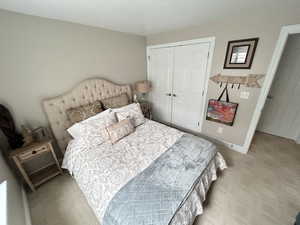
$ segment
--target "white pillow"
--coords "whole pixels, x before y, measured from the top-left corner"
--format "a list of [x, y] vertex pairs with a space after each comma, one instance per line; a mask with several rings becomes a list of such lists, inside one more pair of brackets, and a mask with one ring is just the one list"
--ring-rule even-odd
[[83, 121], [76, 123], [70, 127], [67, 131], [74, 139], [83, 138], [90, 142], [92, 142], [95, 144], [100, 144], [104, 142], [104, 141], [108, 139], [106, 130], [105, 129], [106, 127], [111, 125], [117, 123], [117, 121], [115, 113], [110, 109], [108, 109], [103, 112], [99, 113], [98, 114]]
[[116, 114], [118, 121], [121, 121], [125, 119], [129, 118], [132, 120], [134, 127], [136, 127], [144, 123], [145, 122], [145, 118], [140, 107], [140, 104], [138, 103], [131, 103], [133, 104], [129, 104], [129, 105], [114, 109], [113, 110]]

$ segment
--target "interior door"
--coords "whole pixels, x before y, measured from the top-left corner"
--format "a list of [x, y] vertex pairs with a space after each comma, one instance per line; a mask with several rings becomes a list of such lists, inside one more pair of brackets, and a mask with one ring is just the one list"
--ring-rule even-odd
[[172, 94], [173, 98], [172, 113], [172, 124], [195, 131], [200, 131], [200, 123], [202, 118], [203, 102], [204, 101], [203, 96], [205, 85], [209, 48], [209, 43], [200, 43], [196, 44], [174, 47], [174, 61], [173, 84], [173, 89]]
[[300, 106], [299, 102], [300, 90], [300, 34], [296, 35], [291, 35], [288, 39], [286, 47], [284, 51], [276, 74], [267, 100], [257, 129], [264, 132], [283, 137], [296, 140], [300, 137]]
[[152, 103], [152, 107], [153, 119], [162, 122], [167, 123], [171, 123], [171, 108], [172, 104], [171, 100], [172, 84], [173, 62], [173, 48], [158, 48], [156, 49], [151, 49], [148, 54], [148, 80], [150, 80], [152, 84], [152, 90], [149, 96]]

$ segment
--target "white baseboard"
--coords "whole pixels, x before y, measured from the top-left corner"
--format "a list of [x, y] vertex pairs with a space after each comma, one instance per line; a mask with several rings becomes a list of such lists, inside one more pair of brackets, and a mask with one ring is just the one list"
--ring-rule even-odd
[[247, 147], [235, 144], [225, 141], [219, 138], [214, 137], [202, 134], [199, 135], [207, 139], [215, 142], [226, 146], [227, 147], [231, 150], [233, 150], [243, 154], [246, 154], [248, 152], [248, 148]]
[[24, 209], [25, 217], [25, 224], [28, 225], [32, 225], [31, 218], [30, 210], [29, 208], [28, 201], [27, 197], [26, 192], [23, 186], [21, 187], [22, 191], [21, 189], [22, 193], [22, 197]]
[[205, 138], [211, 141], [216, 141], [214, 142], [222, 144], [224, 145], [230, 149], [236, 151], [240, 153], [245, 154], [247, 153], [249, 149], [248, 147], [244, 145], [244, 146], [239, 145], [227, 142], [216, 137], [210, 136], [207, 135], [202, 133], [189, 130], [185, 128], [176, 126], [177, 125], [167, 124], [159, 121], [155, 121], [161, 123], [162, 123], [168, 126], [173, 127], [180, 130], [184, 132], [187, 132], [195, 135], [198, 136]]
[[243, 154], [246, 154], [248, 152], [248, 148], [247, 148], [244, 146], [234, 144], [226, 142], [227, 141], [222, 141], [221, 139], [221, 142], [227, 146], [229, 148], [235, 151], [239, 152]]

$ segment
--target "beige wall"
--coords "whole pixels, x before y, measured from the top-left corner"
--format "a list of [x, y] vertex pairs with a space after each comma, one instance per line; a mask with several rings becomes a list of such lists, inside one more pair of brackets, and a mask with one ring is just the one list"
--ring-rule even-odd
[[[219, 73], [231, 75], [240, 75], [252, 73], [265, 74], [267, 70], [280, 30], [283, 25], [300, 23], [300, 16], [299, 9], [293, 9], [291, 5], [290, 11], [274, 12], [268, 11], [268, 9], [264, 9], [260, 12], [258, 11], [234, 15], [223, 19], [199, 26], [147, 36], [147, 45], [153, 45], [212, 36], [216, 37], [216, 44], [213, 59], [211, 76]], [[260, 89], [241, 87], [239, 91], [230, 88], [229, 92], [231, 102], [239, 102], [239, 106], [235, 122], [232, 127], [205, 120], [203, 126], [203, 133], [234, 144], [243, 145], [256, 104], [260, 93]], [[251, 70], [235, 70], [223, 69], [225, 54], [228, 41], [238, 39], [250, 38], [254, 37], [260, 37]], [[208, 98], [217, 98], [221, 90], [218, 86], [209, 80]], [[250, 98], [246, 100], [239, 98], [240, 91], [250, 91]], [[223, 135], [216, 132], [218, 127], [224, 127]]]
[[[101, 76], [119, 83], [131, 83], [145, 78], [145, 41], [144, 37], [71, 23], [24, 15], [0, 10], [0, 51], [0, 103], [4, 104], [10, 108], [19, 124], [27, 123], [34, 127], [46, 124], [46, 119], [40, 103], [43, 98], [60, 94], [84, 79], [94, 76]], [[147, 45], [159, 44], [211, 36], [216, 36], [216, 42], [211, 75], [218, 73], [237, 75], [252, 73], [266, 73], [280, 29], [282, 25], [300, 23], [300, 13], [291, 6], [290, 11], [272, 12], [264, 9], [260, 12], [233, 15], [223, 19], [199, 26], [147, 36]], [[250, 89], [243, 87], [238, 91], [230, 89], [231, 101], [240, 103], [234, 127], [227, 126], [209, 121], [204, 121], [203, 130], [205, 134], [216, 137], [232, 143], [243, 145], [260, 89]], [[230, 40], [240, 39], [254, 37], [260, 38], [251, 70], [223, 70], [223, 65], [227, 43]], [[221, 90], [210, 80], [209, 85], [208, 98], [216, 98]], [[240, 92], [245, 90], [250, 91], [250, 100], [243, 100], [238, 97]], [[219, 126], [224, 127], [223, 135], [215, 132]]]
[[0, 10], [0, 103], [8, 106], [12, 111], [16, 119], [18, 124], [27, 123], [34, 127], [46, 124], [46, 119], [41, 107], [41, 100], [46, 97], [54, 96], [62, 93], [84, 79], [91, 77], [100, 76], [118, 83], [130, 83], [146, 78], [145, 51], [146, 42], [145, 37], [118, 32], [60, 21], [25, 15]]

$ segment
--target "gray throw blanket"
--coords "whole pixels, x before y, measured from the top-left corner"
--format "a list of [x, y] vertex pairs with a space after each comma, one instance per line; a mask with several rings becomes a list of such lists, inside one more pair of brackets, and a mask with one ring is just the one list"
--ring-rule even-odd
[[184, 134], [178, 141], [152, 163], [143, 171], [131, 180], [118, 191], [110, 202], [106, 210], [103, 220], [103, 225], [168, 225], [177, 211], [185, 201], [191, 191], [198, 182], [202, 173], [206, 168], [217, 152], [215, 146], [211, 143], [198, 137], [188, 134]]

